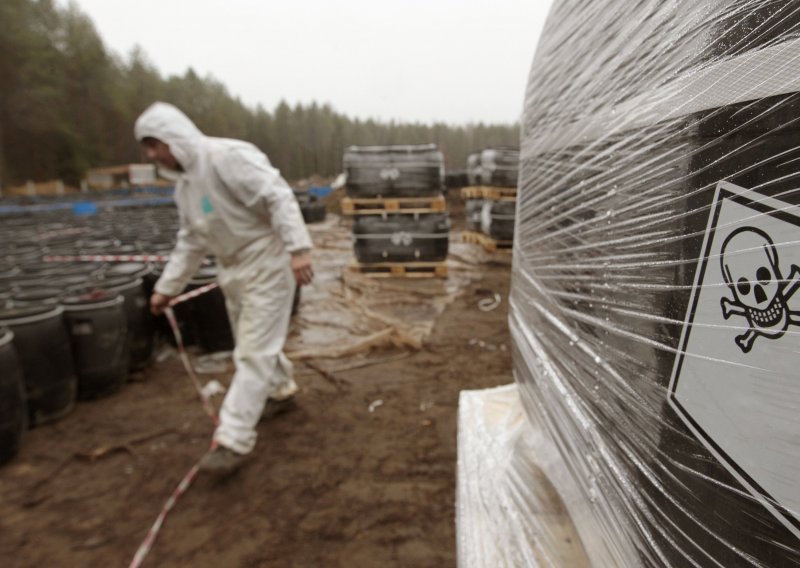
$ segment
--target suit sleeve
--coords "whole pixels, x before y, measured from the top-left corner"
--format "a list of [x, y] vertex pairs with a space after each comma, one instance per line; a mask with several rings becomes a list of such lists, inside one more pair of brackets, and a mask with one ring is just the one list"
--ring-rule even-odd
[[154, 288], [157, 293], [172, 296], [179, 295], [184, 289], [189, 280], [195, 273], [203, 262], [206, 253], [206, 249], [202, 242], [191, 230], [183, 215], [180, 215], [180, 228], [177, 234], [177, 242], [161, 275]]
[[278, 170], [272, 166], [266, 156], [256, 148], [238, 147], [227, 152], [214, 164], [217, 174], [226, 186], [242, 204], [268, 219], [271, 226], [283, 242], [288, 252], [292, 253], [312, 248], [312, 242], [301, 213], [299, 205], [290, 186], [281, 176]]

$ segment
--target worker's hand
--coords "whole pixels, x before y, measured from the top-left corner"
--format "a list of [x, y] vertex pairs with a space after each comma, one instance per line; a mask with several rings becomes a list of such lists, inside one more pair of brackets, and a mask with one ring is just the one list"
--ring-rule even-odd
[[299, 285], [307, 285], [313, 280], [313, 271], [310, 252], [304, 251], [292, 255], [291, 260], [291, 266], [295, 279]]
[[151, 295], [150, 301], [150, 310], [152, 314], [157, 316], [162, 314], [169, 304], [173, 297], [162, 294], [156, 292]]

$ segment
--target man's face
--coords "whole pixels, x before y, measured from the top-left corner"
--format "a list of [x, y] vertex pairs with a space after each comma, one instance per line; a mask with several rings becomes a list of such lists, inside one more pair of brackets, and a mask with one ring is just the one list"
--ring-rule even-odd
[[173, 154], [171, 153], [169, 145], [155, 138], [148, 137], [141, 140], [141, 145], [147, 159], [153, 161], [162, 166], [172, 170], [182, 170]]

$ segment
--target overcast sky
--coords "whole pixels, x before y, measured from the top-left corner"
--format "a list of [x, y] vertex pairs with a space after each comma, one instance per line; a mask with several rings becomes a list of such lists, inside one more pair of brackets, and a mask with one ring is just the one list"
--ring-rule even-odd
[[73, 0], [93, 21], [108, 48], [125, 56], [138, 43], [162, 74], [182, 74], [190, 66], [201, 75], [211, 74], [249, 105], [261, 104], [271, 111], [279, 101], [329, 103], [337, 110], [353, 117], [453, 123], [517, 121], [521, 113], [525, 84], [536, 46], [551, 0], [134, 0]]

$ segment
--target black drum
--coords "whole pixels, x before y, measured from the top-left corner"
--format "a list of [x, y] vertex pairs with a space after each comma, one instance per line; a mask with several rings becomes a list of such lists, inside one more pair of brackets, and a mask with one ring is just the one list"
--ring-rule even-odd
[[124, 305], [127, 323], [131, 370], [139, 370], [147, 366], [152, 361], [155, 341], [155, 324], [154, 319], [149, 310], [148, 299], [145, 295], [142, 278], [117, 277], [98, 281], [94, 284], [98, 287], [120, 295], [124, 298]]
[[93, 398], [108, 394], [118, 389], [127, 379], [130, 356], [128, 346], [128, 334], [123, 295], [106, 293], [65, 298], [62, 302], [65, 322], [68, 332], [78, 378], [78, 397], [83, 398]]
[[9, 328], [14, 334], [13, 343], [18, 355], [22, 368], [30, 421], [32, 425], [42, 424], [59, 418], [68, 413], [74, 405], [77, 387], [77, 379], [68, 336], [62, 320], [63, 309], [59, 306], [33, 306], [0, 310], [0, 325]]
[[0, 329], [0, 464], [6, 463], [16, 455], [19, 449], [22, 435], [27, 425], [27, 409], [24, 393], [22, 367], [13, 344], [14, 333], [6, 329]]
[[[192, 304], [193, 316], [196, 327], [195, 331], [200, 347], [207, 352], [228, 351], [233, 349], [235, 343], [222, 290], [218, 287], [187, 302]], [[190, 282], [187, 292], [217, 281], [217, 267], [209, 266], [200, 269]]]

